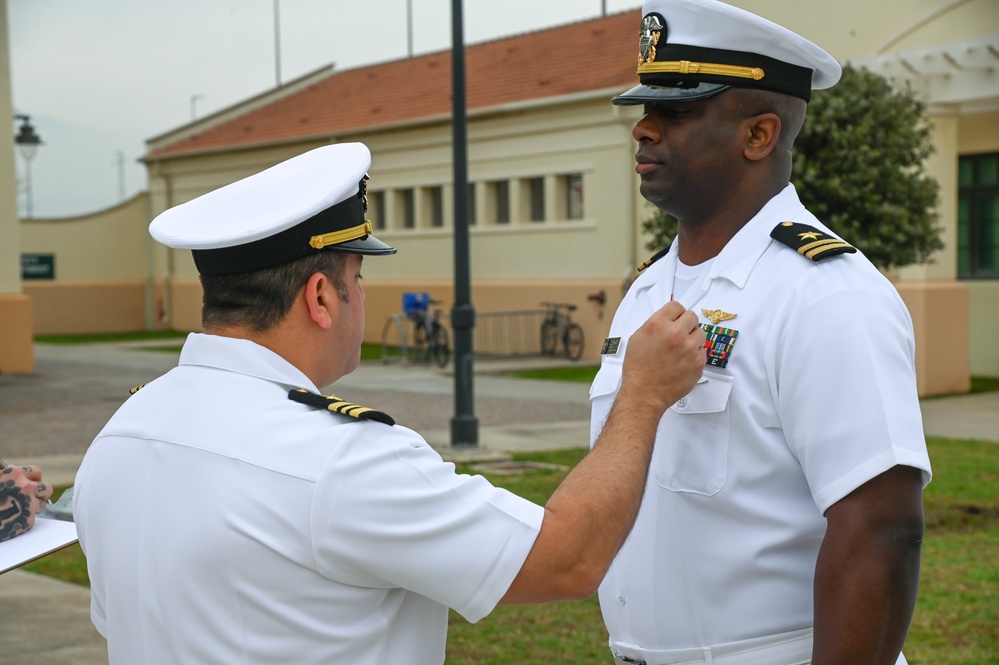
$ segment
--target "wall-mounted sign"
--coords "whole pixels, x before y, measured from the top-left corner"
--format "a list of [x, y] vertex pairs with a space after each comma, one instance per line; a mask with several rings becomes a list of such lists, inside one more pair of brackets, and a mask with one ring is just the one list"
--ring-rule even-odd
[[55, 279], [55, 261], [54, 254], [21, 254], [21, 276], [22, 280], [35, 280], [46, 279], [51, 280]]

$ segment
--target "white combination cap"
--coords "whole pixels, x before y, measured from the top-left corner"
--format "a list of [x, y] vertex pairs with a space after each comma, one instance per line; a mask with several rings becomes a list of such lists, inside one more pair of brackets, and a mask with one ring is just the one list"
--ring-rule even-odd
[[367, 207], [365, 183], [371, 160], [369, 149], [361, 143], [345, 143], [317, 148], [238, 181], [166, 210], [152, 221], [149, 230], [153, 238], [168, 247], [192, 250], [197, 267], [202, 274], [217, 275], [243, 273], [281, 265], [324, 250], [380, 255], [396, 253], [395, 249], [371, 235], [372, 225], [365, 218]]
[[613, 99], [616, 105], [635, 105], [669, 100], [680, 101], [709, 97], [731, 87], [760, 89], [792, 95], [810, 101], [811, 90], [832, 87], [839, 79], [842, 71], [838, 62], [821, 48], [787, 29], [744, 10], [713, 0], [646, 0], [643, 6], [643, 18], [640, 29], [638, 64], [639, 85]]

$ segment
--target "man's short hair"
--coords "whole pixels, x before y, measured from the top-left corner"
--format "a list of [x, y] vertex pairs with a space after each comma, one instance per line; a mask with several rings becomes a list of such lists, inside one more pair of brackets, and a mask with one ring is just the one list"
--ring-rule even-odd
[[807, 103], [800, 99], [786, 94], [762, 90], [755, 90], [740, 88], [732, 88], [730, 93], [739, 95], [742, 109], [747, 116], [769, 113], [775, 113], [781, 120], [781, 133], [779, 141], [779, 145], [786, 149], [790, 150], [802, 127], [807, 109]]
[[276, 326], [290, 311], [295, 299], [313, 274], [320, 272], [333, 282], [339, 297], [343, 302], [349, 302], [349, 293], [345, 280], [346, 253], [337, 251], [320, 251], [311, 256], [281, 265], [251, 272], [223, 275], [200, 275], [203, 292], [202, 327], [234, 326], [245, 327], [257, 332], [264, 332]]

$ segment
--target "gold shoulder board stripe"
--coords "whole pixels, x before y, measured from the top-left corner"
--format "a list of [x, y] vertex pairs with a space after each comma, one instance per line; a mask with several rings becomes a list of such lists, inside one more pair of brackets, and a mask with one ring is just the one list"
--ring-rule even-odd
[[130, 395], [133, 395], [143, 388], [146, 384], [144, 383], [130, 389], [129, 392]]
[[771, 237], [781, 243], [790, 247], [806, 258], [816, 262], [842, 254], [853, 253], [857, 251], [853, 246], [812, 226], [788, 221], [778, 224], [771, 232]]
[[383, 423], [391, 426], [395, 424], [394, 418], [385, 413], [345, 401], [335, 395], [320, 395], [302, 388], [289, 391], [288, 398], [294, 401], [333, 412], [360, 420], [369, 420]]
[[651, 257], [644, 262], [636, 268], [637, 272], [642, 272], [661, 258], [669, 251], [669, 245], [657, 252]]

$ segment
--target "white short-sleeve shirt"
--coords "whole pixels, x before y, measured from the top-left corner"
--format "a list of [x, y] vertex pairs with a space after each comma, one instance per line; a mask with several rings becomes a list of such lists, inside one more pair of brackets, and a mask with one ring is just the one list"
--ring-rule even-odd
[[[831, 233], [805, 210], [790, 185], [744, 226], [679, 300], [709, 325], [707, 309], [735, 315], [717, 325], [738, 330], [726, 367], [706, 366], [702, 382], [669, 409], [661, 421], [644, 501], [634, 529], [600, 588], [600, 603], [612, 644], [656, 650], [684, 649], [731, 643], [804, 629], [812, 626], [812, 587], [817, 553], [825, 532], [824, 510], [865, 482], [898, 464], [923, 469], [926, 482], [930, 472], [916, 390], [912, 322], [896, 290], [860, 253], [838, 256], [816, 263], [770, 238], [770, 231], [782, 221], [800, 222]], [[593, 441], [599, 435], [619, 386], [627, 338], [657, 309], [670, 300], [678, 254], [675, 243], [669, 253], [641, 274], [627, 294], [612, 323], [609, 336], [622, 338], [617, 354], [605, 356], [591, 388]]]
[[131, 396], [91, 445], [76, 479], [76, 520], [91, 579], [93, 623], [108, 640], [111, 665], [141, 663], [351, 663], [443, 663], [448, 606], [474, 622], [489, 613], [508, 589], [539, 533], [544, 509], [476, 477], [459, 475], [418, 434], [404, 427], [356, 420], [288, 400], [290, 388], [317, 390], [302, 373], [272, 352], [249, 341], [193, 334], [184, 346], [179, 366]]

